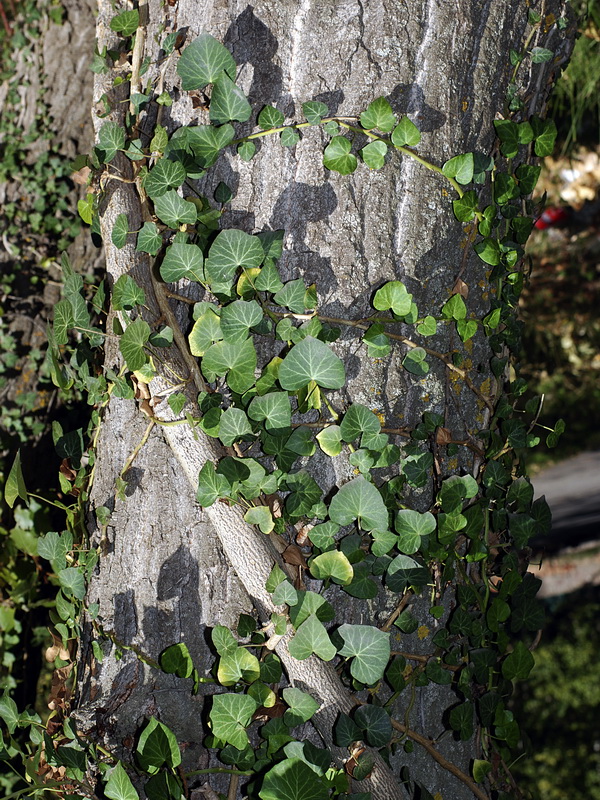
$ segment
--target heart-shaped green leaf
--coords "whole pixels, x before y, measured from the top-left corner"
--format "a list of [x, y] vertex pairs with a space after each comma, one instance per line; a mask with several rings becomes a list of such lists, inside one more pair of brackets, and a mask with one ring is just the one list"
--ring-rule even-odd
[[390, 634], [373, 627], [361, 625], [342, 624], [337, 632], [345, 642], [339, 654], [352, 659], [350, 670], [353, 677], [365, 684], [372, 685], [382, 678], [390, 656]]
[[204, 88], [207, 84], [213, 83], [224, 71], [231, 79], [235, 79], [237, 69], [236, 64], [230, 52], [219, 42], [207, 33], [203, 33], [186, 47], [182, 53], [177, 64], [177, 72], [182, 80], [182, 87], [184, 91]]
[[338, 389], [344, 385], [346, 377], [343, 363], [326, 344], [312, 337], [308, 336], [292, 348], [285, 357], [279, 368], [279, 381], [282, 387], [289, 391], [296, 391], [306, 386], [312, 381], [323, 388]]
[[357, 159], [355, 155], [350, 153], [352, 145], [350, 141], [343, 136], [334, 136], [325, 150], [323, 162], [326, 168], [344, 175], [350, 174], [355, 171], [357, 164]]
[[334, 497], [329, 508], [329, 514], [332, 521], [342, 526], [348, 525], [356, 520], [361, 528], [368, 531], [375, 530], [384, 531], [388, 528], [389, 514], [378, 488], [361, 476], [354, 479], [340, 488]]

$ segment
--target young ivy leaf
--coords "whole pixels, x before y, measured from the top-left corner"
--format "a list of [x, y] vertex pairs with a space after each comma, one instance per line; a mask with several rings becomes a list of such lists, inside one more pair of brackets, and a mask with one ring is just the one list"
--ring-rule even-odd
[[249, 741], [245, 728], [250, 724], [253, 715], [259, 706], [251, 696], [236, 694], [220, 694], [213, 697], [212, 706], [209, 717], [209, 722], [214, 735], [220, 739], [231, 744], [239, 750], [243, 750], [248, 745]]
[[191, 280], [202, 281], [203, 277], [202, 267], [203, 263], [203, 258], [201, 249], [197, 245], [191, 244], [173, 244], [167, 248], [164, 258], [160, 266], [160, 273], [162, 280], [166, 283], [173, 283], [185, 277]]
[[386, 310], [391, 309], [393, 313], [400, 317], [407, 315], [411, 311], [412, 295], [407, 290], [404, 284], [399, 281], [389, 281], [376, 291], [373, 301], [373, 307], [378, 310]]
[[132, 784], [120, 760], [115, 767], [110, 772], [108, 780], [104, 788], [104, 795], [111, 800], [139, 800], [139, 796]]
[[391, 106], [385, 98], [381, 97], [371, 102], [366, 110], [360, 114], [360, 120], [362, 127], [368, 130], [377, 129], [384, 133], [390, 132], [396, 124], [396, 119]]
[[310, 101], [302, 104], [302, 109], [305, 116], [310, 125], [318, 125], [321, 121], [328, 113], [328, 107], [323, 103], [319, 101]]
[[262, 109], [258, 116], [257, 123], [262, 130], [267, 130], [279, 127], [283, 125], [285, 118], [283, 113], [273, 106], [268, 105]]
[[455, 178], [458, 183], [462, 185], [467, 185], [473, 180], [474, 170], [474, 157], [473, 153], [468, 153], [456, 156], [446, 161], [442, 168], [443, 174], [450, 178]]
[[393, 131], [391, 136], [391, 140], [394, 145], [398, 147], [407, 146], [415, 146], [421, 141], [421, 134], [417, 126], [406, 116], [401, 119], [399, 123]]
[[253, 141], [249, 141], [240, 143], [237, 148], [237, 153], [243, 161], [250, 162], [254, 156], [256, 152], [256, 145]]
[[139, 287], [130, 275], [125, 274], [120, 276], [114, 285], [112, 293], [112, 305], [115, 310], [130, 310], [145, 303], [145, 294], [143, 289]]
[[337, 632], [344, 640], [344, 644], [339, 654], [353, 659], [350, 668], [350, 672], [355, 679], [367, 685], [372, 685], [382, 678], [390, 657], [390, 634], [370, 626], [342, 624]]
[[325, 149], [323, 162], [325, 167], [331, 171], [335, 171], [343, 175], [351, 174], [357, 168], [357, 159], [355, 155], [350, 153], [352, 144], [348, 139], [343, 136], [335, 136]]
[[304, 660], [314, 653], [325, 661], [329, 661], [336, 655], [336, 648], [332, 643], [324, 626], [319, 620], [315, 614], [311, 614], [298, 628], [296, 633], [290, 642], [289, 647], [289, 651], [292, 656], [298, 660]]
[[287, 147], [291, 147], [296, 145], [300, 139], [300, 134], [295, 128], [289, 127], [283, 130], [280, 137], [280, 142], [282, 146]]
[[120, 213], [117, 217], [113, 226], [111, 236], [112, 242], [117, 249], [123, 248], [126, 242], [128, 231], [128, 218], [126, 213]]
[[106, 121], [103, 125], [98, 134], [98, 147], [103, 153], [103, 161], [108, 164], [115, 156], [118, 151], [123, 149], [125, 144], [125, 132], [122, 126], [116, 122], [110, 121]]
[[347, 483], [338, 490], [329, 507], [329, 514], [332, 521], [341, 526], [349, 525], [356, 520], [363, 530], [370, 531], [374, 530], [383, 531], [388, 529], [389, 515], [381, 494], [375, 486], [360, 476]]
[[365, 164], [371, 169], [379, 169], [383, 167], [385, 162], [385, 156], [387, 152], [387, 145], [382, 141], [373, 141], [360, 150], [360, 154]]
[[267, 772], [263, 780], [260, 795], [261, 800], [326, 800], [330, 796], [329, 790], [323, 780], [316, 774], [315, 770], [302, 759], [297, 757], [287, 757]]
[[148, 340], [151, 332], [149, 325], [143, 319], [139, 318], [129, 324], [122, 335], [119, 340], [119, 348], [129, 370], [133, 372], [141, 369], [147, 361], [147, 357], [144, 347]]
[[139, 11], [136, 9], [128, 11], [125, 11], [112, 18], [110, 22], [110, 29], [115, 32], [120, 34], [124, 37], [128, 37], [135, 33], [139, 25]]
[[413, 349], [412, 349], [407, 353], [402, 362], [402, 366], [410, 373], [418, 376], [423, 377], [429, 372], [429, 365], [427, 361], [427, 352], [422, 348], [418, 347]]
[[12, 509], [17, 498], [19, 498], [28, 504], [28, 496], [22, 471], [19, 450], [16, 455], [5, 485], [4, 492], [4, 497], [7, 504]]
[[162, 244], [162, 237], [155, 223], [151, 222], [145, 222], [142, 228], [138, 231], [137, 238], [136, 250], [140, 252], [145, 252], [153, 256], [157, 254]]

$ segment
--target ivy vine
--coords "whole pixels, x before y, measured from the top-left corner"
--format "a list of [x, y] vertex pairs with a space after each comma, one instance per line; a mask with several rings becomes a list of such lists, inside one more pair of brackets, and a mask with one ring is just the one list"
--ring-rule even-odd
[[[106, 798], [137, 799], [132, 769], [145, 776], [144, 791], [149, 798], [182, 798], [190, 777], [205, 772], [223, 772], [251, 798], [266, 800], [368, 799], [360, 784], [373, 770], [376, 752], [386, 761], [402, 747], [408, 754], [416, 743], [481, 798], [510, 789], [509, 761], [521, 734], [507, 703], [514, 681], [527, 678], [534, 662], [529, 647], [544, 618], [535, 596], [540, 582], [525, 570], [524, 553], [530, 536], [549, 531], [550, 513], [544, 500], [536, 500], [515, 451], [538, 445], [543, 432], [537, 422], [539, 400], [522, 401], [526, 385], [516, 376], [499, 396], [469, 372], [457, 353], [439, 353], [426, 344], [443, 326], [452, 326], [463, 344], [483, 330], [493, 351], [491, 369], [500, 386], [519, 335], [515, 309], [524, 279], [521, 263], [535, 212], [531, 196], [541, 169], [526, 158], [551, 154], [557, 129], [549, 119], [497, 119], [498, 158], [478, 153], [458, 154], [439, 167], [417, 152], [421, 131], [407, 116], [398, 118], [386, 98], [378, 98], [354, 118], [332, 116], [324, 102], [305, 102], [302, 122], [288, 122], [279, 109], [266, 105], [257, 116], [258, 131], [237, 138], [233, 123], [249, 121], [253, 110], [236, 81], [237, 67], [230, 51], [206, 32], [184, 47], [176, 62], [182, 90], [210, 93], [209, 123], [170, 130], [158, 121], [149, 136], [138, 136], [137, 118], [153, 105], [168, 106], [172, 100], [160, 84], [142, 88], [143, 64], [132, 62], [132, 91], [124, 125], [111, 119], [102, 123], [94, 150], [77, 165], [91, 169], [90, 190], [78, 209], [97, 234], [103, 193], [115, 180], [134, 184], [146, 219], [133, 231], [126, 212], [116, 217], [110, 239], [118, 250], [128, 245], [154, 258], [153, 286], [164, 318], [148, 318], [146, 291], [127, 273], [111, 287], [112, 331], [104, 331], [105, 287], [98, 288], [91, 306], [84, 300], [83, 283], [63, 257], [64, 297], [56, 306], [48, 359], [56, 386], [84, 388], [97, 416], [112, 395], [132, 399], [160, 373], [169, 384], [170, 421], [147, 405], [151, 425], [188, 425], [219, 441], [228, 452], [218, 463], [206, 462], [199, 472], [196, 498], [203, 508], [219, 502], [240, 506], [245, 521], [266, 536], [300, 531], [294, 561], [314, 579], [311, 590], [275, 563], [265, 587], [276, 609], [266, 629], [252, 616], [242, 614], [235, 632], [219, 625], [211, 631], [216, 660], [211, 676], [201, 678], [184, 643], [172, 643], [155, 663], [136, 650], [145, 662], [190, 682], [193, 693], [205, 682], [215, 683], [206, 742], [224, 766], [183, 775], [176, 735], [158, 719], [150, 719], [138, 739], [135, 765], [126, 765], [79, 735], [66, 719], [56, 746], [35, 717], [20, 714], [8, 697], [0, 701], [9, 744], [19, 725], [32, 728], [32, 750], [48, 767], [38, 790], [55, 786], [52, 770], [61, 767], [77, 793], [93, 797], [85, 759], [96, 762]], [[347, 176], [359, 168], [382, 169], [394, 158], [411, 158], [449, 185], [456, 219], [478, 227], [474, 249], [495, 288], [485, 317], [478, 319], [457, 291], [440, 308], [419, 308], [402, 280], [392, 280], [374, 289], [371, 314], [358, 320], [321, 314], [317, 289], [300, 278], [283, 281], [277, 265], [283, 251], [283, 231], [247, 232], [219, 227], [233, 190], [221, 182], [210, 199], [198, 194], [196, 184], [229, 148], [251, 161], [259, 138], [276, 137], [283, 147], [294, 147], [306, 129], [317, 125], [328, 138], [322, 161], [327, 169]], [[362, 403], [340, 406], [328, 393], [346, 386], [346, 371], [334, 345], [344, 327], [360, 337], [369, 358], [387, 358], [394, 347], [403, 347], [403, 369], [422, 378], [436, 359], [461, 380], [492, 419], [475, 439], [455, 441], [440, 415], [427, 412], [414, 430], [396, 429]], [[294, 730], [315, 717], [321, 705], [311, 694], [286, 684], [274, 642], [288, 636], [290, 655], [300, 661], [312, 656], [334, 664], [354, 693], [355, 709], [339, 715], [331, 740], [349, 752], [343, 764], [330, 751], [298, 738]], [[464, 742], [478, 736], [478, 753], [468, 776], [446, 761], [432, 742], [411, 729], [411, 701], [398, 719], [397, 698], [429, 683], [453, 687], [458, 701], [449, 714], [449, 731]], [[51, 562], [60, 582], [54, 627], [63, 646], [79, 634], [77, 614], [85, 595], [85, 581], [101, 552], [74, 549], [73, 533], [49, 533], [40, 541], [39, 554]], [[430, 509], [421, 512], [405, 506], [405, 490], [425, 487], [433, 470], [432, 440], [451, 456], [467, 447], [483, 465], [478, 475], [442, 475]], [[334, 609], [323, 594], [329, 586], [366, 602], [384, 592], [397, 598], [395, 610], [383, 625], [336, 624]], [[309, 466], [317, 450], [332, 458], [345, 454], [355, 474], [327, 501]], [[74, 473], [60, 476], [65, 491], [78, 486], [85, 502], [93, 474], [82, 464], [83, 437], [60, 436]], [[138, 9], [117, 14], [111, 24], [127, 53], [142, 30]], [[96, 369], [96, 360], [107, 336], [118, 336], [122, 369]], [[175, 374], [161, 354], [174, 343], [184, 346], [189, 375]], [[429, 597], [429, 616], [440, 624], [434, 634], [410, 612], [414, 598]], [[9, 504], [28, 497], [17, 461], [6, 485]], [[169, 309], [169, 300], [191, 304], [192, 326], [182, 332]], [[196, 303], [168, 288], [184, 278], [204, 289], [204, 300]], [[391, 629], [430, 645], [415, 652], [396, 651]], [[177, 56], [177, 31], [166, 34], [161, 45], [164, 60]], [[106, 71], [119, 52], [96, 53], [94, 70]], [[442, 599], [447, 584], [456, 584], [456, 607], [449, 613]], [[110, 509], [95, 510], [100, 528], [106, 531]], [[399, 777], [409, 792], [417, 791], [407, 769]], [[545, 438], [553, 446], [563, 427], [560, 422]], [[96, 620], [97, 633], [123, 648]], [[547, 61], [544, 48], [533, 48], [531, 58]], [[198, 402], [190, 404], [187, 388], [193, 382]], [[124, 492], [126, 468], [116, 489]], [[131, 178], [118, 166], [129, 161]], [[519, 110], [513, 91], [509, 110]], [[481, 204], [487, 186], [492, 202]], [[516, 71], [526, 53], [513, 58]]]

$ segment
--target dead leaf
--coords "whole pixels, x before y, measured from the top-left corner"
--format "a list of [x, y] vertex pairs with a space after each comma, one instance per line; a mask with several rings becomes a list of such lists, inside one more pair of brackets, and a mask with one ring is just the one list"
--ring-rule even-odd
[[65, 458], [60, 464], [59, 471], [68, 481], [73, 482], [77, 476], [77, 472], [71, 468], [69, 463], [69, 459]]
[[442, 427], [438, 427], [436, 431], [436, 444], [444, 446], [452, 442], [452, 435], [449, 429]]
[[290, 543], [282, 553], [283, 560], [287, 563], [296, 566], [302, 566], [303, 568], [307, 568], [307, 564], [305, 556], [297, 545], [291, 544]]
[[80, 169], [76, 171], [71, 174], [71, 178], [77, 185], [87, 186], [89, 177], [91, 173], [91, 168], [85, 166]]
[[460, 294], [464, 299], [467, 299], [469, 292], [469, 287], [461, 278], [457, 278], [450, 295]]

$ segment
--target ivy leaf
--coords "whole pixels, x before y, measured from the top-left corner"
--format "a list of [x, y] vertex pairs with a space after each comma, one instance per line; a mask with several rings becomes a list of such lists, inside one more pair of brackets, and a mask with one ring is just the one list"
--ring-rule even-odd
[[12, 509], [15, 502], [18, 497], [28, 505], [28, 496], [22, 471], [20, 456], [20, 450], [18, 450], [6, 481], [4, 489], [4, 497], [7, 504]]
[[382, 141], [377, 140], [368, 144], [360, 150], [361, 157], [366, 165], [371, 169], [379, 169], [383, 167], [385, 162], [385, 156], [387, 152], [387, 145]]
[[461, 741], [467, 741], [472, 738], [474, 730], [474, 725], [473, 721], [474, 711], [472, 703], [469, 701], [466, 702], [452, 708], [450, 712], [449, 719], [452, 729], [458, 732]]
[[217, 670], [217, 679], [222, 686], [234, 686], [240, 682], [251, 684], [260, 678], [260, 665], [258, 659], [248, 649], [241, 647], [237, 647], [233, 650], [222, 653]]
[[437, 321], [432, 315], [428, 315], [416, 326], [417, 332], [426, 337], [434, 335], [437, 331]]
[[471, 190], [464, 193], [462, 198], [459, 198], [453, 201], [453, 211], [458, 221], [463, 222], [467, 222], [473, 219], [478, 206], [478, 199], [475, 191]]
[[205, 273], [206, 279], [213, 291], [224, 291], [219, 287], [224, 286], [227, 293], [237, 269], [241, 267], [250, 268], [259, 267], [265, 257], [261, 242], [258, 238], [239, 230], [232, 229], [222, 231], [218, 234], [210, 248], [208, 257], [205, 263]]
[[168, 647], [161, 653], [159, 658], [161, 669], [168, 674], [174, 674], [181, 678], [188, 678], [194, 673], [194, 667], [192, 659], [186, 644], [184, 643], [178, 643]]
[[253, 398], [248, 408], [248, 415], [251, 419], [264, 422], [267, 431], [289, 428], [291, 420], [291, 409], [289, 397], [286, 392], [273, 392], [263, 395], [262, 397], [258, 396]]
[[347, 483], [338, 490], [329, 507], [329, 514], [332, 521], [342, 526], [348, 525], [356, 520], [361, 528], [368, 531], [376, 530], [381, 531], [387, 530], [388, 526], [389, 515], [381, 494], [375, 486], [360, 476]]
[[244, 516], [244, 520], [251, 525], [257, 525], [263, 533], [268, 534], [272, 531], [275, 525], [271, 512], [268, 506], [260, 505], [249, 509]]
[[316, 579], [321, 580], [331, 579], [335, 583], [344, 586], [352, 582], [354, 572], [351, 564], [347, 557], [343, 552], [336, 550], [331, 550], [315, 557], [310, 562], [310, 569], [311, 573]]
[[342, 624], [337, 632], [345, 642], [339, 654], [353, 659], [350, 666], [350, 672], [355, 679], [367, 685], [372, 685], [382, 678], [390, 656], [390, 634], [370, 626]]
[[354, 715], [354, 721], [362, 730], [366, 735], [366, 739], [369, 745], [378, 748], [384, 747], [389, 743], [392, 736], [392, 727], [390, 717], [384, 708], [371, 705], [363, 705], [358, 707]]
[[250, 162], [254, 156], [256, 152], [256, 144], [252, 141], [248, 141], [246, 142], [242, 142], [238, 145], [237, 149], [237, 153], [244, 162]]
[[236, 441], [249, 434], [253, 434], [252, 428], [244, 411], [238, 408], [230, 407], [224, 411], [220, 418], [219, 433], [219, 438], [225, 446], [230, 446]]
[[539, 157], [545, 157], [551, 155], [553, 151], [557, 134], [557, 129], [554, 120], [550, 119], [542, 120], [538, 117], [534, 116], [531, 121], [535, 142], [534, 147], [535, 155]]
[[550, 61], [554, 56], [553, 51], [543, 47], [536, 46], [532, 48], [530, 52], [530, 56], [532, 63], [542, 63]]
[[449, 514], [460, 511], [464, 499], [471, 499], [476, 496], [478, 489], [477, 483], [473, 477], [469, 475], [462, 476], [454, 475], [443, 481], [440, 491], [438, 494], [438, 499], [443, 511]]
[[51, 564], [54, 571], [58, 572], [66, 567], [66, 556], [73, 544], [72, 535], [67, 533], [61, 534], [51, 531], [38, 539], [38, 555], [43, 558], [47, 559]]
[[411, 311], [412, 298], [412, 294], [408, 293], [404, 284], [399, 281], [390, 281], [383, 285], [375, 294], [373, 301], [374, 308], [378, 310], [384, 310], [391, 309], [394, 314], [400, 317], [406, 316]]
[[110, 24], [110, 29], [126, 38], [135, 33], [139, 25], [139, 11], [135, 8], [134, 10], [121, 12], [111, 19]]
[[140, 252], [145, 252], [153, 256], [157, 254], [162, 244], [162, 238], [155, 223], [151, 222], [145, 222], [142, 228], [138, 231], [137, 238], [136, 250]]
[[177, 64], [177, 72], [182, 80], [182, 89], [185, 91], [204, 88], [207, 84], [215, 82], [224, 71], [231, 79], [235, 79], [237, 69], [236, 64], [230, 52], [220, 43], [207, 33], [203, 33], [186, 47], [182, 53]]
[[353, 442], [361, 433], [374, 434], [379, 434], [381, 428], [381, 424], [378, 417], [367, 407], [357, 403], [353, 403], [348, 409], [344, 417], [340, 427], [341, 437], [347, 442]]
[[422, 377], [429, 373], [429, 365], [427, 361], [427, 353], [422, 347], [417, 347], [412, 349], [407, 353], [402, 362], [402, 366], [410, 373]]
[[173, 161], [167, 158], [162, 158], [158, 162], [152, 169], [147, 176], [144, 183], [144, 189], [149, 197], [154, 200], [163, 195], [170, 189], [175, 189], [182, 185], [186, 178], [186, 171], [183, 165], [178, 161]]
[[102, 125], [98, 135], [98, 148], [103, 151], [104, 158], [103, 159], [105, 163], [110, 162], [115, 156], [118, 151], [123, 149], [125, 144], [125, 132], [122, 126], [116, 122], [108, 121]]
[[473, 152], [456, 156], [446, 161], [442, 168], [443, 174], [451, 178], [455, 178], [458, 183], [462, 185], [467, 185], [473, 180], [474, 170], [474, 157]]
[[362, 127], [366, 130], [377, 129], [384, 133], [390, 132], [396, 124], [396, 119], [391, 106], [385, 98], [380, 97], [371, 102], [365, 111], [361, 113], [360, 120]]
[[326, 344], [308, 335], [307, 337], [291, 348], [281, 364], [279, 370], [279, 382], [283, 389], [293, 392], [303, 388], [313, 381], [318, 385], [325, 388], [334, 389], [340, 388], [344, 385], [346, 377], [343, 363]]
[[139, 800], [139, 796], [132, 784], [120, 760], [111, 771], [107, 782], [104, 788], [104, 794], [111, 800]]
[[203, 507], [209, 507], [218, 499], [230, 496], [231, 492], [231, 487], [229, 482], [225, 476], [215, 471], [215, 467], [212, 462], [207, 461], [200, 470], [196, 495], [196, 501]]
[[316, 438], [321, 449], [325, 454], [331, 457], [338, 456], [342, 449], [341, 432], [340, 427], [336, 425], [329, 425], [317, 434]]
[[283, 130], [280, 137], [280, 142], [282, 146], [287, 147], [291, 147], [296, 145], [300, 139], [300, 134], [295, 128], [289, 127]]
[[311, 695], [296, 688], [290, 688], [283, 689], [283, 698], [289, 707], [284, 714], [284, 721], [290, 728], [308, 721], [318, 709], [320, 705]]
[[212, 344], [222, 339], [223, 337], [221, 329], [220, 318], [214, 311], [209, 308], [197, 318], [189, 335], [189, 345], [191, 354], [195, 356], [203, 356]]
[[143, 319], [139, 318], [129, 324], [119, 339], [119, 348], [129, 370], [134, 372], [142, 368], [146, 362], [147, 358], [144, 346], [148, 341], [151, 331], [149, 325]]
[[325, 628], [315, 614], [310, 614], [297, 629], [296, 633], [289, 644], [289, 651], [292, 656], [298, 660], [304, 660], [314, 653], [325, 661], [329, 661], [336, 655], [336, 648], [332, 643]]
[[202, 273], [203, 257], [201, 249], [196, 245], [192, 244], [176, 243], [169, 246], [166, 251], [160, 267], [160, 276], [165, 283], [174, 283], [184, 277], [197, 281], [201, 281], [203, 277]]
[[329, 793], [327, 786], [304, 760], [296, 757], [284, 759], [266, 773], [259, 794], [260, 800], [327, 800]]
[[231, 390], [241, 394], [247, 390], [255, 381], [254, 373], [257, 359], [255, 348], [251, 339], [247, 339], [243, 342], [234, 344], [220, 341], [212, 345], [206, 352], [202, 361], [202, 369], [222, 377], [227, 376], [227, 383]]
[[246, 122], [251, 117], [252, 109], [243, 92], [228, 75], [222, 72], [218, 78], [214, 81], [210, 105], [210, 121], [216, 124], [226, 123], [230, 121]]
[[234, 129], [229, 123], [218, 127], [213, 125], [203, 125], [192, 127], [182, 127], [172, 135], [167, 152], [174, 150], [177, 154], [177, 148], [183, 148], [191, 151], [202, 167], [207, 168], [213, 165], [217, 159], [221, 150], [225, 148], [234, 138]]
[[353, 565], [354, 576], [350, 584], [344, 586], [344, 591], [354, 597], [361, 599], [372, 599], [376, 597], [378, 593], [378, 585], [370, 577], [370, 566], [364, 562]]
[[526, 679], [529, 675], [535, 663], [534, 657], [527, 647], [522, 641], [518, 641], [515, 646], [514, 650], [505, 658], [502, 664], [502, 675], [506, 680], [511, 681], [519, 679]]
[[329, 144], [325, 149], [323, 162], [325, 167], [331, 171], [335, 171], [343, 175], [351, 174], [357, 168], [357, 159], [355, 155], [350, 153], [352, 144], [348, 139], [343, 136], [336, 136], [331, 139]]
[[492, 764], [488, 761], [480, 759], [473, 759], [472, 772], [474, 780], [478, 783], [482, 783], [493, 769]]
[[125, 245], [128, 233], [128, 218], [126, 213], [120, 213], [117, 217], [113, 226], [111, 234], [111, 241], [117, 249], [122, 249]]
[[391, 136], [391, 140], [394, 145], [398, 147], [409, 146], [415, 146], [421, 141], [421, 133], [417, 127], [408, 117], [404, 116], [393, 131]]
[[320, 123], [322, 118], [328, 114], [328, 107], [323, 103], [319, 101], [310, 101], [302, 104], [302, 109], [305, 116], [310, 125], [316, 125]]
[[434, 516], [429, 512], [422, 513], [409, 509], [402, 509], [397, 514], [395, 523], [395, 527], [399, 535], [398, 548], [401, 552], [410, 555], [416, 552], [421, 546], [421, 541], [423, 537], [428, 535], [434, 531], [436, 527], [436, 521]]
[[257, 119], [257, 123], [262, 130], [268, 130], [274, 128], [280, 127], [283, 125], [285, 118], [283, 113], [273, 106], [267, 105], [260, 112]]
[[154, 204], [154, 210], [159, 219], [166, 225], [171, 228], [176, 228], [181, 224], [186, 224], [193, 225], [197, 219], [197, 210], [194, 204], [187, 201], [178, 194], [176, 190], [171, 189], [155, 199]]
[[386, 582], [391, 591], [399, 593], [403, 592], [410, 586], [414, 586], [419, 589], [426, 584], [430, 579], [429, 571], [415, 560], [406, 555], [397, 555], [388, 566], [386, 578]]
[[258, 708], [257, 702], [251, 696], [236, 694], [221, 694], [213, 696], [212, 707], [209, 716], [210, 725], [214, 735], [218, 738], [231, 744], [239, 750], [242, 750], [250, 743], [245, 728], [250, 724], [252, 716]]
[[234, 343], [243, 341], [248, 338], [249, 333], [249, 329], [259, 324], [263, 317], [263, 313], [261, 308], [255, 300], [247, 301], [241, 300], [237, 300], [223, 307], [221, 314], [221, 328], [224, 341]]
[[124, 274], [119, 277], [114, 285], [112, 292], [112, 305], [114, 310], [130, 310], [139, 305], [144, 305], [145, 301], [145, 294], [143, 289], [139, 287], [130, 275]]
[[149, 774], [154, 774], [164, 765], [171, 768], [177, 767], [181, 762], [181, 756], [175, 735], [165, 724], [152, 717], [140, 736], [136, 750], [137, 759], [143, 770]]
[[501, 255], [499, 242], [494, 239], [490, 238], [486, 238], [474, 245], [475, 251], [481, 260], [490, 265], [495, 266], [499, 264]]

